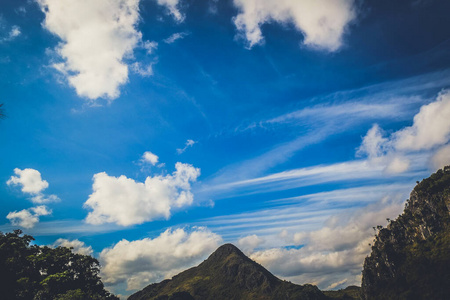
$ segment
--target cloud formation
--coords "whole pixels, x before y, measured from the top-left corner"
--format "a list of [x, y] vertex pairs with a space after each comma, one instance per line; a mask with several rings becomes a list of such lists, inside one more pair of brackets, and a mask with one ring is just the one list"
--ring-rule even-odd
[[247, 253], [251, 253], [254, 249], [258, 247], [262, 244], [264, 243], [264, 239], [257, 236], [258, 235], [252, 234], [254, 235], [249, 235], [239, 239], [237, 243], [239, 247], [243, 252]]
[[31, 201], [38, 204], [59, 201], [59, 198], [55, 195], [45, 195], [42, 193], [49, 185], [47, 181], [42, 179], [41, 174], [38, 170], [27, 168], [23, 169], [15, 168], [14, 173], [18, 176], [13, 176], [7, 181], [7, 185], [12, 186], [21, 186], [21, 190], [23, 193], [31, 195]]
[[[419, 111], [414, 117], [412, 125], [399, 130], [387, 137], [384, 131], [375, 123], [363, 139], [362, 143], [357, 152], [357, 155], [366, 155], [372, 163], [374, 163], [385, 166], [385, 171], [389, 173], [400, 173], [408, 170], [411, 162], [406, 157], [409, 153], [432, 150], [449, 142], [450, 138], [450, 91], [445, 91], [440, 93], [434, 102], [422, 106]], [[450, 161], [445, 159], [447, 151], [447, 145], [437, 150], [432, 159], [433, 166], [439, 168]]]
[[189, 139], [188, 139], [185, 144], [185, 146], [186, 147], [177, 149], [177, 153], [180, 154], [184, 153], [187, 149], [191, 147], [196, 143], [197, 143], [196, 141]]
[[415, 115], [412, 126], [403, 129], [395, 133], [393, 137], [395, 148], [399, 150], [427, 150], [443, 144], [447, 143], [450, 137], [450, 91], [447, 91], [440, 93], [435, 101], [427, 105], [422, 106], [418, 114]]
[[339, 215], [330, 217], [326, 222], [323, 227], [317, 230], [304, 232], [298, 232], [291, 237], [294, 245], [304, 245], [300, 249], [292, 248], [276, 248], [254, 252], [250, 257], [274, 273], [288, 279], [298, 282], [308, 282], [317, 284], [322, 288], [334, 285], [336, 288], [338, 281], [348, 280], [347, 284], [359, 284], [362, 265], [365, 257], [370, 251], [369, 243], [373, 241], [373, 226], [385, 224], [387, 217], [394, 218], [403, 210], [403, 200], [385, 198], [377, 202], [351, 212], [343, 212]]
[[169, 38], [164, 39], [164, 42], [168, 44], [171, 44], [180, 39], [182, 39], [189, 34], [185, 33], [186, 32], [178, 32], [180, 33], [175, 33], [168, 37]]
[[43, 205], [41, 206], [33, 207], [29, 209], [25, 209], [18, 211], [11, 212], [5, 217], [10, 220], [11, 224], [15, 226], [18, 226], [29, 229], [34, 227], [39, 221], [39, 217], [42, 216], [48, 215], [53, 212]]
[[100, 260], [103, 267], [101, 276], [106, 285], [115, 285], [122, 282], [126, 282], [128, 291], [142, 288], [149, 283], [158, 281], [170, 277], [187, 268], [196, 265], [204, 259], [217, 248], [222, 239], [216, 234], [203, 227], [195, 227], [188, 231], [185, 229], [167, 230], [154, 239], [146, 238], [140, 240], [130, 241], [123, 239], [112, 247], [104, 249], [100, 255]]
[[91, 246], [88, 246], [83, 242], [76, 239], [75, 240], [71, 240], [60, 238], [55, 241], [51, 246], [54, 247], [61, 247], [74, 248], [71, 250], [75, 253], [85, 255], [92, 255], [93, 251]]
[[233, 20], [238, 32], [246, 39], [248, 48], [263, 43], [264, 39], [261, 30], [261, 26], [266, 23], [273, 22], [284, 24], [290, 23], [294, 25], [296, 29], [302, 33], [304, 37], [303, 44], [313, 48], [317, 48], [329, 51], [337, 51], [342, 45], [342, 37], [349, 23], [355, 19], [356, 15], [354, 4], [354, 0], [318, 0], [314, 1], [300, 0], [267, 0], [263, 1], [255, 0], [233, 0], [234, 4], [240, 13]]
[[185, 17], [180, 11], [178, 7], [179, 5], [180, 0], [157, 0], [157, 3], [160, 5], [165, 6], [168, 10], [169, 14], [173, 16], [174, 20], [180, 23], [184, 21]]
[[164, 176], [160, 175], [147, 177], [144, 183], [138, 182], [123, 175], [119, 177], [110, 176], [105, 172], [94, 174], [93, 192], [85, 203], [84, 207], [93, 210], [87, 215], [86, 222], [93, 224], [114, 223], [124, 226], [129, 226], [135, 224], [139, 224], [157, 219], [163, 218], [168, 219], [173, 208], [179, 208], [191, 205], [194, 197], [191, 191], [191, 183], [195, 182], [200, 173], [200, 169], [195, 168], [191, 165], [178, 162], [175, 166], [176, 170], [173, 174]]
[[158, 163], [159, 159], [159, 157], [151, 152], [149, 151], [145, 151], [143, 155], [141, 160], [143, 161], [141, 162], [150, 163], [152, 165], [156, 165]]
[[13, 40], [19, 36], [21, 35], [21, 31], [19, 26], [15, 25], [13, 26], [12, 26], [10, 31], [8, 32], [7, 36], [0, 38], [0, 43], [3, 42], [8, 42]]
[[93, 100], [103, 97], [112, 100], [120, 95], [119, 87], [128, 81], [128, 67], [124, 60], [132, 55], [134, 48], [138, 46], [141, 41], [142, 34], [135, 29], [139, 19], [139, 0], [98, 0], [94, 1], [86, 0], [73, 1], [69, 0], [37, 0], [45, 16], [43, 27], [61, 39], [56, 51], [63, 61], [52, 66], [65, 75], [70, 85], [74, 87], [78, 96]]

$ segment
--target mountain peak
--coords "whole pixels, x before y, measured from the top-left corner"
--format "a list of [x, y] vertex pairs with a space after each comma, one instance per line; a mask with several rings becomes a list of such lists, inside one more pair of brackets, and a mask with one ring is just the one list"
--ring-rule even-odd
[[208, 260], [212, 259], [213, 260], [222, 259], [227, 257], [231, 255], [236, 255], [240, 257], [244, 257], [247, 258], [243, 252], [234, 245], [230, 243], [228, 243], [221, 246], [209, 256]]
[[321, 300], [326, 298], [315, 286], [309, 285], [302, 286], [283, 281], [279, 279], [263, 267], [249, 258], [240, 250], [232, 244], [224, 244], [209, 256], [206, 260], [196, 267], [187, 270], [175, 276], [170, 280], [166, 280], [158, 284], [153, 284], [148, 286], [141, 291], [130, 296], [128, 300], [171, 299], [177, 299], [174, 294], [182, 292], [186, 294], [184, 299], [208, 300], [213, 299], [284, 299], [288, 300], [293, 299], [304, 299]]

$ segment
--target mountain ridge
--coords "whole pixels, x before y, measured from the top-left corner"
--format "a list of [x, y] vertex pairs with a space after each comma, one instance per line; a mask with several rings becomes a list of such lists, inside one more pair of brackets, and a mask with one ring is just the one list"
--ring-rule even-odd
[[293, 299], [324, 300], [328, 298], [315, 286], [307, 284], [303, 285], [298, 285], [279, 279], [262, 266], [249, 258], [235, 246], [231, 244], [223, 244], [204, 261], [197, 266], [184, 271], [170, 279], [165, 280], [160, 283], [151, 284], [142, 290], [130, 296], [128, 300], [148, 300], [152, 299], [159, 300], [168, 299], [172, 300], [176, 299], [185, 300], [196, 299], [200, 300], [215, 299]]

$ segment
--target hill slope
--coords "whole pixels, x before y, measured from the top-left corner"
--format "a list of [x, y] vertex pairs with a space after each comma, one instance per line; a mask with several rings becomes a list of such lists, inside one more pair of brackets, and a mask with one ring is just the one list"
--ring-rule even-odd
[[296, 299], [315, 300], [326, 299], [325, 295], [314, 285], [298, 285], [280, 280], [260, 265], [248, 258], [237, 248], [231, 244], [225, 244], [217, 249], [210, 257], [198, 266], [187, 270], [175, 276], [170, 280], [165, 280], [160, 283], [150, 285], [127, 298], [131, 300], [168, 299], [172, 300], [209, 299], [278, 299]]
[[403, 214], [378, 233], [370, 256], [366, 258], [364, 264], [362, 284], [362, 299], [446, 299], [450, 293], [450, 168], [446, 167], [420, 182], [410, 194], [410, 198], [407, 202]]

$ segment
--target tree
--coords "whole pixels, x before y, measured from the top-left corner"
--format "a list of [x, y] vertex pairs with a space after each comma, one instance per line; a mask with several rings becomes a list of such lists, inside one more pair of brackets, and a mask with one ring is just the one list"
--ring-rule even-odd
[[35, 239], [29, 235], [22, 235], [22, 230], [16, 230], [11, 233], [4, 234], [0, 232], [0, 295], [6, 299], [28, 299], [32, 300], [69, 299], [95, 299], [100, 300], [119, 299], [105, 290], [99, 276], [100, 268], [98, 260], [90, 256], [73, 253], [71, 249], [64, 247], [51, 248], [46, 246], [29, 245]]

